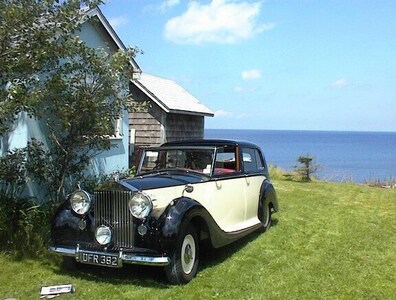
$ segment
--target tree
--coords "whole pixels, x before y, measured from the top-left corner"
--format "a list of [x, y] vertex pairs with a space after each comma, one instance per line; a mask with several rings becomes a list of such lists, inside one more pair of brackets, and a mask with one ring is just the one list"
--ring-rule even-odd
[[59, 198], [64, 195], [65, 179], [84, 170], [93, 156], [112, 147], [108, 137], [112, 130], [115, 121], [125, 109], [137, 109], [128, 92], [129, 79], [133, 76], [130, 62], [139, 50], [135, 48], [129, 48], [124, 51], [119, 51], [111, 55], [104, 49], [91, 49], [75, 33], [87, 18], [82, 6], [91, 8], [102, 3], [102, 0], [87, 0], [83, 1], [73, 0], [60, 1], [50, 0], [37, 1], [25, 0], [1, 0], [0, 8], [0, 136], [7, 132], [18, 114], [23, 111], [39, 122], [48, 136], [48, 147], [45, 151], [49, 188], [57, 192]]
[[311, 175], [316, 173], [320, 167], [316, 164], [314, 164], [314, 158], [308, 155], [305, 156], [299, 156], [297, 160], [300, 164], [300, 166], [295, 166], [295, 169], [297, 173], [301, 176], [302, 180], [306, 182], [310, 182], [311, 180]]
[[81, 4], [92, 7], [102, 2], [93, 0], [81, 1], [72, 0], [60, 2], [52, 0], [42, 1], [20, 0], [1, 0], [0, 5], [0, 125], [0, 134], [6, 132], [17, 114], [22, 111], [30, 112], [34, 99], [32, 95], [37, 89], [41, 89], [45, 77], [51, 76], [50, 72], [58, 66], [61, 60], [77, 53], [78, 40], [73, 34], [79, 27], [84, 16], [80, 8]]

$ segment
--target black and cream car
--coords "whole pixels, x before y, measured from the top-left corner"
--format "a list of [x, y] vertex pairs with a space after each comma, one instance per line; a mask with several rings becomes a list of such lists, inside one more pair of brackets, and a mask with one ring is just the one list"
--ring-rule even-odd
[[205, 242], [216, 248], [229, 244], [257, 230], [265, 231], [271, 224], [271, 214], [279, 209], [274, 188], [270, 180], [267, 166], [263, 154], [257, 146], [251, 143], [225, 140], [197, 140], [167, 143], [159, 147], [143, 149], [136, 177], [105, 184], [92, 193], [79, 189], [72, 193], [57, 211], [53, 221], [51, 251], [65, 256], [74, 263], [91, 264], [109, 267], [120, 267], [124, 264], [136, 264], [162, 266], [170, 282], [174, 284], [188, 283], [195, 275], [198, 267], [200, 245]]

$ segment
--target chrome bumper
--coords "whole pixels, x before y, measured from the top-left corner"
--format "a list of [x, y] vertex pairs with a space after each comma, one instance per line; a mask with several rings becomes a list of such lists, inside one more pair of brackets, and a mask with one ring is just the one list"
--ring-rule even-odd
[[59, 254], [64, 256], [75, 257], [77, 262], [80, 262], [80, 252], [87, 253], [97, 255], [118, 255], [118, 267], [122, 267], [123, 263], [130, 264], [134, 264], [156, 266], [167, 266], [170, 262], [170, 258], [165, 256], [161, 257], [136, 255], [132, 253], [124, 253], [122, 250], [117, 252], [104, 252], [88, 250], [81, 250], [78, 244], [76, 248], [58, 247], [51, 246], [47, 249], [54, 253]]

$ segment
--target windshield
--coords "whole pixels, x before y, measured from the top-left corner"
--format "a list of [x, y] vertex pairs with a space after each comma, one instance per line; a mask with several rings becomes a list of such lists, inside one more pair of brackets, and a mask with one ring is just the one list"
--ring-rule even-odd
[[143, 152], [143, 155], [138, 173], [142, 173], [165, 169], [183, 169], [200, 173], [207, 175], [211, 175], [215, 148], [157, 148], [155, 149], [148, 149]]

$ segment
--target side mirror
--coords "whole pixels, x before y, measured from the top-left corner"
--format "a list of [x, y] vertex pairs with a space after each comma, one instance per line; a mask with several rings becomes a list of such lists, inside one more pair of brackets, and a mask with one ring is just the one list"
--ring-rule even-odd
[[194, 191], [194, 187], [190, 184], [186, 184], [188, 185], [185, 185], [182, 195], [182, 197], [184, 196], [184, 192], [191, 193]]

